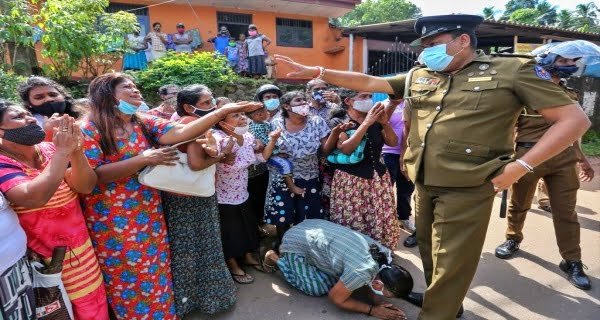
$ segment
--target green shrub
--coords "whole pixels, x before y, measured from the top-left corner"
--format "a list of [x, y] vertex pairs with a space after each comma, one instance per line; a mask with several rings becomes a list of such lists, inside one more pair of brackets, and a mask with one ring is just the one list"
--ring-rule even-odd
[[194, 84], [203, 84], [214, 90], [215, 89], [230, 85], [237, 81], [240, 77], [228, 66], [227, 61], [222, 55], [217, 57], [211, 52], [195, 52], [191, 54], [170, 52], [162, 58], [152, 62], [146, 70], [134, 72], [130, 72], [136, 79], [138, 86], [142, 92], [146, 100], [156, 101], [158, 88], [166, 84], [176, 84], [183, 86]]
[[590, 129], [584, 135], [582, 139], [582, 149], [584, 153], [588, 156], [600, 156], [600, 132]]
[[20, 102], [21, 100], [18, 95], [16, 90], [19, 84], [26, 79], [25, 77], [9, 72], [8, 73], [0, 69], [0, 99], [4, 99], [9, 100], [15, 102]]

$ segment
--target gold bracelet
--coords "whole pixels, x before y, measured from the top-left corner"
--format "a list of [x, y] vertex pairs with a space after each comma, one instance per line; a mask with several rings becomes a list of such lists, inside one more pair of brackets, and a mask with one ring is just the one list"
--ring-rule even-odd
[[320, 66], [317, 66], [317, 67], [319, 70], [319, 74], [314, 79], [320, 80], [324, 80], [323, 79], [325, 72], [326, 69]]

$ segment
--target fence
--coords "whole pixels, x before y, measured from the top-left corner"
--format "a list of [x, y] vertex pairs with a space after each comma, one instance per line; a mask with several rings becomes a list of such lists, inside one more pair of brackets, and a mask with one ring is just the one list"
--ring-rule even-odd
[[377, 76], [390, 75], [406, 72], [412, 68], [418, 57], [418, 52], [415, 52], [413, 48], [409, 44], [399, 41], [397, 37], [392, 45], [392, 48], [388, 48], [381, 58], [376, 61], [372, 65], [368, 67], [367, 72], [368, 74]]

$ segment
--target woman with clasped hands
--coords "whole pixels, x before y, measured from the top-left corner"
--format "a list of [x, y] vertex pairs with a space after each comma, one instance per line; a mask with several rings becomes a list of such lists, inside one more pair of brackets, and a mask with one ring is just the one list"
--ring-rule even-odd
[[106, 295], [98, 262], [85, 223], [79, 201], [78, 193], [88, 193], [92, 191], [97, 179], [82, 150], [82, 134], [72, 117], [65, 115], [58, 117], [58, 127], [54, 129], [53, 142], [44, 142], [46, 133], [37, 123], [31, 113], [21, 106], [0, 102], [0, 184], [0, 190], [10, 202], [26, 234], [28, 249], [42, 257], [45, 263], [50, 263], [54, 247], [65, 246], [69, 249], [63, 262], [62, 280], [73, 307], [75, 319], [109, 319]]

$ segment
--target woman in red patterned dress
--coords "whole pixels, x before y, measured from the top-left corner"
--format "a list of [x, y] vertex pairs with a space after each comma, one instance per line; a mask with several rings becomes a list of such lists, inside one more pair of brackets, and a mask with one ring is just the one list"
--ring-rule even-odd
[[144, 103], [142, 97], [131, 77], [118, 73], [101, 75], [92, 82], [89, 88], [91, 104], [90, 112], [82, 128], [85, 138], [85, 152], [98, 177], [98, 184], [92, 193], [83, 199], [88, 226], [105, 278], [110, 304], [120, 319], [175, 319], [167, 232], [158, 190], [141, 185], [136, 174], [147, 165], [171, 164], [176, 158], [175, 148], [153, 146], [173, 144], [200, 136], [229, 113], [251, 111], [261, 106], [256, 103], [246, 103], [230, 104], [186, 125], [170, 123], [159, 118], [138, 113], [137, 108]]
[[77, 193], [90, 193], [96, 183], [97, 177], [87, 161], [81, 147], [82, 134], [72, 117], [65, 115], [58, 118], [58, 127], [53, 136], [53, 142], [42, 142], [46, 134], [29, 112], [20, 106], [0, 102], [0, 184], [0, 190], [10, 202], [13, 208], [18, 215], [20, 224], [26, 232], [28, 248], [43, 257], [46, 264], [50, 262], [54, 247], [65, 246], [69, 248], [63, 263], [62, 280], [73, 307], [75, 320], [108, 320], [108, 305], [99, 265], [87, 231]]

